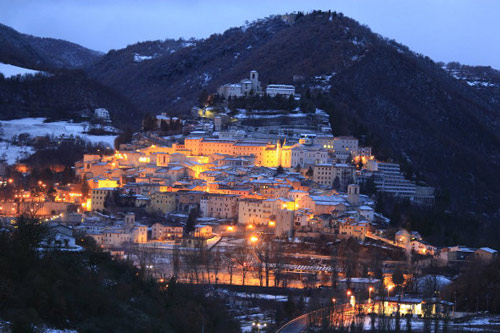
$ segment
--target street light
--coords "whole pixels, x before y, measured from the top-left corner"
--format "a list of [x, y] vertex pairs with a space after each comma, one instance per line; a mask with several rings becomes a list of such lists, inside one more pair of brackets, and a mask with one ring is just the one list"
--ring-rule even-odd
[[257, 332], [260, 333], [261, 329], [267, 327], [267, 323], [262, 323], [258, 321], [254, 322], [252, 322], [252, 327], [256, 327], [257, 328]]
[[369, 302], [371, 302], [371, 293], [372, 293], [374, 289], [371, 285], [368, 290], [369, 290]]
[[388, 285], [387, 287], [388, 295], [388, 299], [390, 296], [390, 292], [394, 287], [394, 285], [390, 284], [392, 285]]

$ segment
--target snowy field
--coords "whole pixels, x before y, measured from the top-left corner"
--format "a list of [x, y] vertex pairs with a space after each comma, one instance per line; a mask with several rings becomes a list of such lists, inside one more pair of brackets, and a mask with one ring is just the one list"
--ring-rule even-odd
[[89, 124], [85, 122], [81, 123], [73, 123], [66, 121], [60, 121], [44, 123], [45, 118], [24, 118], [5, 121], [0, 121], [1, 130], [2, 132], [1, 137], [7, 140], [11, 140], [14, 136], [22, 133], [26, 133], [33, 137], [39, 136], [52, 135], [57, 137], [62, 136], [68, 137], [72, 135], [75, 137], [80, 137], [95, 144], [102, 143], [112, 148], [114, 144], [114, 140], [118, 136], [114, 135], [101, 136], [84, 134], [83, 132], [88, 131]]
[[18, 146], [11, 144], [8, 142], [0, 142], [0, 158], [6, 160], [9, 165], [15, 164], [19, 160], [26, 158], [35, 153], [35, 149], [30, 146]]
[[2, 63], [0, 63], [0, 73], [1, 73], [7, 78], [18, 75], [33, 74], [33, 75], [40, 72], [35, 70], [34, 70], [16, 66], [11, 65]]
[[[79, 137], [94, 144], [100, 143], [108, 147], [113, 148], [116, 135], [106, 135], [102, 136], [83, 134], [89, 129], [89, 124], [85, 122], [81, 123], [73, 123], [66, 121], [61, 121], [44, 123], [45, 118], [24, 118], [5, 121], [0, 121], [0, 138], [5, 141], [0, 143], [0, 157], [6, 158], [9, 164], [13, 164], [19, 159], [27, 157], [36, 151], [30, 146], [17, 146], [10, 143], [14, 137], [22, 133], [26, 133], [33, 137], [48, 135], [58, 137]], [[109, 129], [114, 130], [114, 128]]]

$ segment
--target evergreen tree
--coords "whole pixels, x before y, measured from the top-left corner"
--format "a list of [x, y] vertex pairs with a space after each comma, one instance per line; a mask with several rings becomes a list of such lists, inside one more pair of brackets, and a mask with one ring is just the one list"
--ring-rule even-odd
[[156, 118], [155, 116], [148, 113], [149, 114], [146, 114], [143, 120], [143, 131], [145, 132], [152, 131], [156, 130]]
[[197, 208], [192, 208], [189, 213], [188, 219], [187, 219], [185, 227], [185, 234], [189, 234], [191, 232], [195, 230], [196, 220], [199, 214]]
[[333, 189], [337, 190], [335, 191], [340, 191], [341, 185], [340, 180], [338, 176], [336, 176], [333, 182]]
[[307, 169], [306, 175], [308, 178], [312, 178], [313, 176], [314, 171], [313, 170], [311, 166], [309, 166], [308, 171]]

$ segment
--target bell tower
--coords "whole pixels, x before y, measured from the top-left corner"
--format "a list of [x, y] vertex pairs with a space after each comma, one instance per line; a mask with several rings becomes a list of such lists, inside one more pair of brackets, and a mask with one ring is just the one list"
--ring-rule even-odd
[[359, 201], [360, 189], [359, 185], [355, 184], [349, 184], [348, 187], [348, 202], [352, 205], [357, 206], [359, 205]]

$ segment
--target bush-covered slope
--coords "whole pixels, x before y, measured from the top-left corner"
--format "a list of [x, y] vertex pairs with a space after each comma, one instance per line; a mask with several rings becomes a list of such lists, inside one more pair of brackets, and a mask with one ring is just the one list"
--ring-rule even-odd
[[168, 284], [160, 285], [144, 276], [144, 273], [126, 262], [112, 260], [109, 254], [102, 252], [91, 244], [91, 239], [84, 239], [87, 250], [80, 252], [40, 251], [36, 248], [45, 234], [41, 226], [29, 220], [21, 219], [13, 234], [0, 232], [0, 314], [0, 318], [12, 323], [14, 332], [29, 332], [32, 325], [75, 329], [80, 332], [200, 332], [203, 322], [206, 332], [238, 332], [238, 327], [227, 314], [225, 307], [219, 300], [205, 298], [202, 290], [192, 286], [179, 285], [172, 281]]

